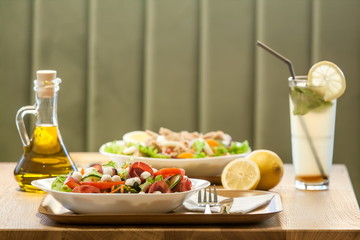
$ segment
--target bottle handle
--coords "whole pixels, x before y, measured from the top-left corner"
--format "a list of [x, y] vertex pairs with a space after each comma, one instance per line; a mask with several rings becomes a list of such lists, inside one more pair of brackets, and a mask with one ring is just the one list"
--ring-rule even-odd
[[28, 136], [24, 122], [24, 119], [25, 115], [30, 114], [36, 116], [38, 115], [38, 111], [35, 106], [25, 106], [21, 108], [20, 108], [17, 113], [16, 116], [16, 124], [21, 140], [24, 147], [28, 146], [30, 143], [29, 136]]

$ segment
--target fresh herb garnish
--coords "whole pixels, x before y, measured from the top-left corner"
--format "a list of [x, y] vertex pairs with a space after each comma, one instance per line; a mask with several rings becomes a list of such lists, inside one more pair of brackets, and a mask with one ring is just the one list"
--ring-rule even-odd
[[304, 115], [310, 111], [317, 108], [324, 106], [330, 106], [333, 104], [330, 102], [325, 100], [315, 92], [309, 88], [305, 88], [295, 87], [291, 90], [290, 95], [294, 105], [293, 114], [296, 115]]

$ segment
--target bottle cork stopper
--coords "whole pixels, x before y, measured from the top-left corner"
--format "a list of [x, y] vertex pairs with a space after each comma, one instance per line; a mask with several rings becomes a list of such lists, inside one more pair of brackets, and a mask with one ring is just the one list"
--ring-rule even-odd
[[56, 74], [58, 73], [54, 70], [38, 70], [37, 73], [37, 80], [40, 81], [50, 81], [56, 79]]
[[56, 88], [58, 88], [59, 87], [52, 82], [52, 81], [56, 79], [57, 72], [54, 70], [39, 70], [35, 73], [37, 74], [37, 79], [36, 81], [38, 86], [37, 88], [38, 96], [41, 98], [51, 98], [55, 96], [54, 93], [55, 95]]

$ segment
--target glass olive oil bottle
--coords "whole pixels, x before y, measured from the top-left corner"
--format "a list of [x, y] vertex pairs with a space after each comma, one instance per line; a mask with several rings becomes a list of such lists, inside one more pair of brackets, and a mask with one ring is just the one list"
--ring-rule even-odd
[[[35, 99], [35, 104], [32, 106], [26, 106], [19, 109], [16, 116], [16, 124], [23, 146], [24, 152], [14, 171], [15, 180], [19, 183], [21, 191], [32, 192], [41, 192], [43, 191], [31, 185], [32, 180], [55, 177], [62, 174], [67, 174], [72, 171], [76, 171], [76, 167], [66, 149], [60, 134], [57, 118], [57, 93], [59, 89], [59, 85], [62, 79], [56, 78], [56, 71], [50, 70], [41, 70], [37, 72], [37, 80], [34, 81]], [[30, 140], [24, 123], [24, 118], [26, 114], [31, 114], [35, 116], [35, 126]]]

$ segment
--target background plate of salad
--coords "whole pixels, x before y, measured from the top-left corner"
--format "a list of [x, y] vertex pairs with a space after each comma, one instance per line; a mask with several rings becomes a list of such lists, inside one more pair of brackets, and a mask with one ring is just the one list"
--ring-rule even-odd
[[135, 131], [124, 134], [123, 139], [105, 143], [100, 147], [99, 152], [119, 164], [121, 164], [131, 159], [135, 161], [143, 162], [148, 164], [155, 168], [167, 168], [176, 167], [186, 169], [187, 175], [191, 177], [205, 177], [220, 176], [223, 169], [230, 161], [240, 157], [244, 157], [251, 152], [251, 148], [246, 140], [242, 142], [233, 141], [231, 136], [221, 131], [217, 131], [209, 132], [204, 134], [196, 132], [186, 132], [188, 131], [174, 132], [165, 128], [160, 128], [159, 134], [148, 130], [144, 131]]

